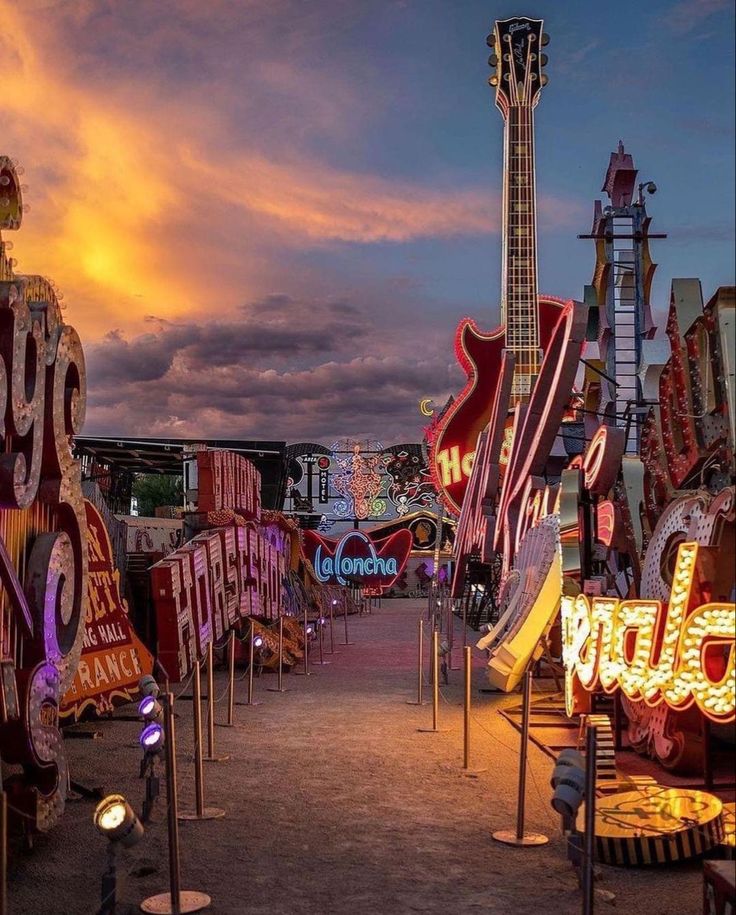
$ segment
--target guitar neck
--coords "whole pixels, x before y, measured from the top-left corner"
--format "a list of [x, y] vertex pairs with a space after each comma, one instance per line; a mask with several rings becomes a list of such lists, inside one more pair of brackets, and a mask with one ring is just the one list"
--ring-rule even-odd
[[506, 329], [506, 347], [515, 355], [516, 365], [512, 399], [517, 403], [529, 394], [532, 381], [539, 369], [540, 351], [538, 308], [536, 233], [536, 208], [533, 110], [530, 106], [508, 106], [505, 113], [504, 156], [504, 207], [502, 281], [502, 316]]

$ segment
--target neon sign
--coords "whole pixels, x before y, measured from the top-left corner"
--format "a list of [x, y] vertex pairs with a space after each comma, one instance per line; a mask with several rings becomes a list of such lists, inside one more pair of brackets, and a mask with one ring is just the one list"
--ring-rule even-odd
[[637, 599], [620, 601], [609, 597], [588, 598], [583, 595], [562, 598], [563, 659], [566, 670], [566, 697], [568, 712], [572, 714], [574, 679], [578, 679], [584, 689], [591, 691], [601, 688], [609, 694], [620, 688], [628, 699], [653, 707], [663, 703], [675, 711], [683, 711], [694, 705], [706, 716], [717, 723], [727, 723], [736, 719], [736, 604], [717, 601], [693, 607], [693, 587], [699, 547], [695, 542], [679, 544], [671, 596], [666, 609], [660, 600]]
[[304, 550], [307, 557], [313, 564], [317, 578], [321, 583], [336, 582], [344, 587], [351, 580], [358, 580], [364, 585], [379, 588], [388, 587], [396, 580], [405, 567], [413, 542], [412, 532], [406, 528], [392, 534], [384, 540], [375, 542], [366, 534], [357, 530], [348, 531], [337, 541], [330, 541], [311, 531], [304, 531]]

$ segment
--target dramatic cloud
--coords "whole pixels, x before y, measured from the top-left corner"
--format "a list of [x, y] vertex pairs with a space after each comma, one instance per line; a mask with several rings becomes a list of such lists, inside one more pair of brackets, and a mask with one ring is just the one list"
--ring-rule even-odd
[[114, 435], [122, 427], [130, 435], [211, 436], [300, 439], [334, 437], [337, 429], [341, 435], [372, 436], [389, 441], [421, 438], [422, 427], [417, 407], [420, 398], [433, 395], [439, 404], [461, 383], [456, 367], [448, 363], [439, 338], [420, 355], [407, 357], [395, 340], [382, 341], [380, 355], [353, 355], [357, 349], [369, 350], [369, 327], [349, 303], [296, 302], [286, 297], [274, 297], [269, 304], [278, 304], [278, 318], [256, 322], [247, 317], [249, 306], [240, 320], [219, 323], [161, 322], [155, 331], [128, 340], [118, 332], [110, 333], [99, 343], [88, 348], [89, 373], [96, 381], [89, 395], [89, 423], [97, 433]]

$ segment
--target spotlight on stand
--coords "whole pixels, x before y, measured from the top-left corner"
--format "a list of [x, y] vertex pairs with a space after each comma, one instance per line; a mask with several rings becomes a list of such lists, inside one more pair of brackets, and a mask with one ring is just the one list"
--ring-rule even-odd
[[255, 649], [261, 648], [264, 644], [264, 638], [260, 635], [256, 635], [253, 640], [253, 645]]
[[128, 848], [137, 844], [143, 836], [144, 827], [130, 805], [122, 795], [114, 794], [106, 797], [96, 807], [93, 816], [93, 822], [98, 831], [108, 839], [107, 856], [107, 867], [102, 877], [101, 886], [101, 900], [99, 915], [114, 915], [116, 906], [116, 853], [119, 846]]
[[571, 832], [575, 830], [577, 813], [584, 799], [586, 782], [585, 769], [585, 760], [581, 753], [573, 749], [566, 749], [559, 754], [551, 778], [551, 785], [553, 789], [553, 796], [551, 802], [553, 809], [563, 817], [563, 832]]
[[160, 691], [159, 686], [155, 678], [151, 675], [144, 675], [139, 681], [138, 688], [139, 686], [139, 691], [142, 697], [150, 696], [157, 697]]
[[163, 709], [157, 699], [152, 695], [148, 695], [141, 700], [138, 707], [139, 714], [145, 722], [162, 722], [163, 718]]
[[142, 837], [144, 832], [143, 826], [128, 802], [122, 795], [114, 794], [106, 797], [100, 802], [95, 809], [93, 817], [94, 824], [98, 831], [113, 843], [119, 843], [124, 847], [131, 847], [138, 843]]
[[142, 731], [139, 738], [140, 743], [146, 754], [159, 754], [163, 749], [165, 738], [164, 729], [160, 723], [156, 721], [152, 721], [145, 726]]

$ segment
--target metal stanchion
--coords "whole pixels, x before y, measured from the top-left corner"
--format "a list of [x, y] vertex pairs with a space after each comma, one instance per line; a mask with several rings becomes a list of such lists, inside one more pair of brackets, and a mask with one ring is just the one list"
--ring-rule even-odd
[[471, 707], [472, 675], [472, 650], [471, 646], [464, 646], [464, 734], [463, 757], [463, 775], [473, 777], [479, 773], [487, 770], [483, 768], [470, 770], [470, 729]]
[[305, 604], [303, 619], [304, 649], [304, 666], [303, 670], [294, 672], [296, 676], [311, 676], [311, 672], [309, 670], [309, 634], [308, 611]]
[[418, 731], [425, 733], [436, 733], [440, 730], [438, 726], [439, 694], [439, 633], [436, 629], [432, 634], [432, 658], [433, 680], [432, 684], [433, 688], [432, 709], [432, 728], [419, 728]]
[[194, 750], [195, 788], [195, 812], [180, 813], [178, 817], [182, 820], [206, 820], [224, 817], [225, 813], [224, 809], [213, 807], [205, 807], [204, 800], [204, 782], [202, 744], [201, 693], [201, 677], [200, 662], [196, 661], [194, 670], [193, 685]]
[[457, 670], [458, 668], [454, 667], [452, 662], [454, 643], [454, 617], [452, 611], [452, 605], [446, 594], [445, 599], [447, 614], [448, 655], [448, 670]]
[[520, 754], [519, 783], [517, 801], [517, 821], [515, 830], [501, 830], [493, 833], [494, 839], [505, 844], [517, 846], [539, 846], [547, 844], [549, 840], [547, 836], [537, 833], [525, 833], [524, 828], [526, 781], [530, 708], [532, 681], [532, 672], [530, 667], [525, 673], [523, 683], [523, 709]]
[[254, 679], [255, 657], [255, 628], [252, 620], [250, 621], [249, 640], [248, 679], [247, 701], [236, 703], [245, 706], [255, 706], [261, 703], [254, 700]]
[[225, 726], [230, 727], [234, 727], [235, 679], [235, 631], [231, 629], [228, 650], [228, 670], [229, 674], [228, 687], [228, 701], [227, 722]]
[[407, 704], [414, 705], [423, 705], [423, 640], [423, 621], [421, 617], [418, 620], [418, 639], [417, 662], [417, 696], [416, 700], [407, 700]]
[[[168, 691], [164, 696], [165, 757], [166, 766], [168, 840], [169, 854], [169, 874], [170, 892], [150, 897], [141, 903], [142, 911], [159, 915], [185, 915], [203, 910], [210, 905], [211, 899], [207, 894], [189, 890], [182, 891], [180, 887], [180, 868], [176, 758], [174, 710], [174, 694]], [[4, 907], [0, 912], [4, 913]]]
[[597, 768], [597, 729], [588, 722], [586, 737], [586, 763], [584, 848], [582, 878], [583, 906], [583, 915], [592, 915], [594, 908], [594, 870], [595, 836], [596, 790]]
[[347, 597], [348, 595], [344, 592], [343, 599], [344, 622], [345, 640], [344, 645], [351, 645], [355, 643], [349, 642], [348, 625]]
[[0, 789], [0, 915], [6, 915], [7, 911], [7, 797], [5, 791]]
[[319, 659], [317, 663], [322, 666], [330, 664], [330, 661], [324, 659], [324, 627], [326, 623], [325, 617], [320, 617], [317, 622], [317, 626], [319, 627], [319, 640], [318, 644], [319, 652]]
[[334, 607], [336, 603], [336, 599], [330, 599], [329, 606], [330, 638], [330, 649], [328, 653], [332, 655], [335, 653], [334, 636]]
[[278, 675], [277, 687], [269, 687], [268, 691], [284, 692], [289, 691], [288, 688], [283, 687], [283, 645], [284, 641], [283, 628], [283, 615], [279, 615], [278, 640], [278, 664], [277, 677]]
[[462, 614], [463, 634], [463, 649], [467, 644], [467, 602], [463, 598], [463, 610]]
[[214, 688], [214, 649], [213, 642], [209, 641], [207, 649], [207, 682], [208, 694], [207, 698], [208, 702], [207, 741], [207, 755], [203, 758], [209, 762], [217, 762], [229, 760], [229, 755], [217, 755], [215, 751], [215, 711]]

